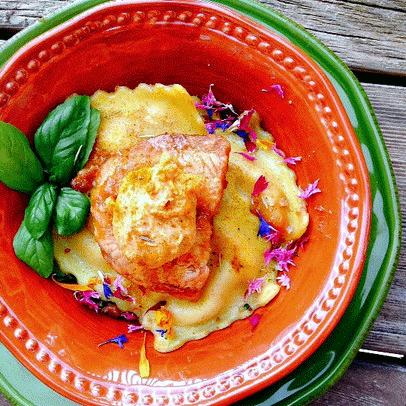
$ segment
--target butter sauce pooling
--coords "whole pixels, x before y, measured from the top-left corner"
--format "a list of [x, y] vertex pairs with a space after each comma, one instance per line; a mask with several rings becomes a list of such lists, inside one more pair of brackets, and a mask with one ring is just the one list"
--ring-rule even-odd
[[[124, 285], [135, 301], [131, 302], [112, 297], [107, 300], [115, 302], [121, 311], [130, 311], [137, 315], [141, 324], [155, 335], [154, 348], [161, 352], [173, 351], [188, 341], [203, 338], [213, 331], [227, 327], [234, 321], [250, 316], [254, 310], [269, 303], [279, 291], [280, 287], [276, 280], [278, 269], [277, 262], [271, 261], [267, 267], [264, 260], [264, 253], [270, 243], [257, 235], [260, 223], [258, 216], [252, 213], [252, 193], [256, 181], [262, 175], [271, 182], [261, 197], [261, 215], [270, 219], [288, 242], [299, 239], [306, 230], [309, 220], [305, 202], [298, 197], [302, 191], [297, 187], [295, 174], [272, 148], [258, 149], [253, 155], [257, 160], [252, 161], [239, 154], [247, 152], [242, 138], [229, 130], [217, 128], [215, 132], [229, 139], [231, 146], [227, 176], [228, 184], [222, 200], [219, 213], [213, 218], [212, 254], [209, 262], [210, 274], [200, 298], [195, 302], [176, 298], [168, 294], [142, 290], [125, 280]], [[142, 84], [133, 90], [121, 87], [113, 93], [98, 91], [92, 97], [92, 106], [100, 110], [102, 117], [98, 140], [105, 148], [118, 149], [128, 146], [130, 137], [151, 137], [167, 133], [208, 134], [203, 119], [205, 111], [197, 111], [194, 100], [181, 85], [166, 86], [160, 85], [150, 86]], [[104, 298], [103, 287], [99, 272], [113, 280], [118, 275], [104, 259], [91, 231], [91, 220], [89, 226], [73, 237], [55, 237], [55, 257], [62, 271], [76, 276], [79, 284], [86, 285], [93, 282], [94, 289]], [[272, 136], [259, 126], [259, 116], [255, 112], [249, 124], [261, 140], [270, 145], [274, 142]], [[246, 295], [249, 282], [256, 278], [263, 278], [261, 291]], [[151, 307], [165, 300], [164, 312], [148, 311]]]

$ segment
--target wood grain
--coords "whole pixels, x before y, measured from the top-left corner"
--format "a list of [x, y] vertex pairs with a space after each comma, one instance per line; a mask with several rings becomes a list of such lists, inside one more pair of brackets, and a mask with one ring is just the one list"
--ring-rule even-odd
[[[352, 0], [348, 1], [340, 0], [261, 0], [275, 10], [285, 15], [306, 28], [335, 52], [345, 62], [354, 70], [382, 72], [400, 75], [406, 75], [406, 2], [402, 0]], [[0, 26], [7, 27], [11, 30], [22, 29], [38, 19], [73, 1], [71, 0], [34, 0], [28, 1], [6, 0], [0, 0]]]
[[[402, 229], [406, 229], [406, 127], [406, 88], [363, 83], [363, 86], [367, 93], [378, 119], [392, 162], [399, 191], [399, 195], [402, 211]], [[394, 280], [386, 301], [376, 322], [364, 345], [365, 348], [384, 351], [390, 351], [406, 355], [406, 236], [403, 232], [402, 241], [402, 248], [399, 263]]]
[[406, 398], [406, 369], [404, 366], [385, 362], [368, 362], [361, 359], [356, 359], [340, 380], [322, 396], [308, 405], [310, 406], [405, 406]]

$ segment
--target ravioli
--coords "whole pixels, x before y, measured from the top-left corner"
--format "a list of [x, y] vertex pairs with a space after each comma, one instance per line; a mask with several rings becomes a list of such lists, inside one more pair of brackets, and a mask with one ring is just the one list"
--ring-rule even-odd
[[[209, 135], [205, 126], [206, 110], [196, 108], [195, 100], [180, 85], [166, 86], [160, 85], [150, 86], [142, 84], [136, 89], [119, 88], [113, 93], [97, 92], [92, 98], [92, 105], [102, 111], [102, 123], [96, 148], [106, 150], [106, 160], [117, 151], [144, 142], [145, 137], [160, 144], [159, 137], [168, 137], [172, 134], [184, 134], [193, 137], [222, 137], [231, 145], [227, 175], [220, 201], [215, 204], [199, 201], [199, 193], [194, 197], [199, 179], [188, 178], [191, 184], [180, 194], [190, 200], [189, 205], [184, 200], [179, 199], [186, 220], [194, 208], [205, 206], [204, 212], [211, 212], [208, 259], [207, 266], [209, 270], [207, 280], [201, 289], [199, 298], [179, 298], [170, 293], [142, 288], [129, 279], [124, 278], [124, 284], [133, 302], [115, 297], [105, 298], [100, 272], [112, 282], [120, 276], [104, 258], [99, 245], [94, 238], [94, 219], [90, 221], [88, 227], [79, 234], [71, 237], [58, 237], [55, 243], [55, 256], [62, 270], [77, 277], [78, 283], [92, 286], [102, 298], [115, 302], [122, 311], [135, 313], [142, 326], [153, 333], [155, 349], [162, 352], [174, 351], [188, 341], [203, 338], [213, 331], [227, 327], [236, 320], [248, 317], [256, 309], [269, 303], [281, 290], [277, 278], [280, 267], [276, 260], [264, 261], [264, 253], [270, 246], [270, 242], [257, 234], [263, 217], [280, 234], [283, 248], [300, 238], [306, 231], [309, 220], [305, 201], [299, 198], [301, 191], [296, 184], [296, 175], [271, 148], [259, 148], [252, 154], [256, 160], [245, 159], [246, 147], [243, 140], [231, 128], [216, 128], [215, 134]], [[134, 231], [126, 225], [126, 210], [133, 210], [131, 201], [136, 188], [138, 198], [147, 205], [150, 198], [146, 194], [146, 186], [130, 186], [124, 182], [118, 194], [119, 215], [114, 227], [119, 238], [126, 241]], [[100, 160], [91, 160], [76, 183], [78, 187], [92, 195], [94, 188], [112, 177], [108, 170], [103, 177]], [[180, 255], [190, 243], [194, 229], [191, 225], [186, 241], [170, 248], [162, 247], [146, 261], [152, 261], [155, 254], [158, 262]], [[274, 145], [273, 137], [259, 126], [259, 115], [253, 114], [249, 124], [263, 145]], [[253, 190], [260, 175], [270, 181], [268, 187], [258, 196], [253, 197]], [[142, 171], [158, 173], [169, 162], [165, 156]], [[249, 281], [260, 281], [260, 289], [249, 290]], [[199, 188], [206, 188], [208, 196], [213, 190], [210, 183], [202, 182]], [[177, 241], [183, 231], [181, 226], [172, 238]], [[143, 242], [154, 241], [157, 235], [148, 235]], [[125, 176], [137, 177], [137, 169]], [[142, 115], [139, 106], [148, 106]], [[162, 235], [165, 246], [170, 239]], [[137, 255], [135, 250], [127, 255]], [[197, 223], [196, 235], [200, 234]]]

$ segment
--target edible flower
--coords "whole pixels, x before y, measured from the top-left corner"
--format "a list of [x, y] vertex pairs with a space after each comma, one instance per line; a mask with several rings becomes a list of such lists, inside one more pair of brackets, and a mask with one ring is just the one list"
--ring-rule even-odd
[[263, 91], [268, 93], [274, 91], [283, 99], [285, 97], [284, 92], [282, 86], [278, 84], [273, 84], [275, 85], [271, 85], [268, 89], [263, 89]]
[[252, 162], [256, 160], [258, 158], [256, 158], [251, 155], [247, 154], [243, 152], [234, 152], [242, 156], [248, 160]]
[[159, 332], [161, 337], [164, 337], [165, 335], [168, 331], [169, 330], [160, 329], [155, 330], [158, 332]]
[[201, 108], [206, 110], [209, 116], [209, 118], [211, 118], [214, 111], [219, 111], [229, 109], [233, 112], [233, 106], [230, 104], [226, 104], [221, 102], [217, 100], [213, 93], [212, 88], [213, 84], [212, 86], [211, 84], [207, 95], [204, 95], [201, 100], [201, 103], [196, 103], [196, 108]]
[[287, 290], [291, 289], [290, 288], [290, 280], [289, 276], [285, 273], [283, 273], [275, 279], [279, 282], [282, 287], [286, 287]]
[[114, 286], [115, 290], [119, 290], [125, 295], [129, 294], [128, 293], [128, 290], [124, 287], [123, 283], [123, 279], [122, 275], [118, 275], [113, 282], [113, 288]]
[[257, 235], [257, 236], [261, 236], [263, 238], [269, 238], [267, 237], [276, 231], [258, 212], [258, 216], [260, 221], [259, 229]]
[[[173, 317], [172, 313], [165, 307], [163, 306], [158, 310], [154, 311], [155, 321], [158, 327], [162, 330], [165, 330], [165, 334], [166, 333], [168, 338], [172, 337], [174, 332], [172, 327], [173, 323]], [[163, 336], [162, 333], [161, 331], [161, 336]]]
[[256, 145], [261, 149], [267, 151], [268, 151], [273, 148], [274, 144], [272, 141], [265, 139], [262, 140], [258, 139], [256, 141]]
[[137, 331], [143, 330], [145, 328], [141, 325], [137, 325], [129, 324], [128, 327], [128, 333], [133, 333]]
[[124, 343], [128, 342], [127, 338], [125, 334], [123, 334], [119, 336], [101, 343], [98, 345], [99, 347], [106, 344], [110, 343], [114, 343], [118, 344], [122, 349], [124, 347]]
[[252, 326], [251, 331], [252, 332], [253, 332], [259, 323], [262, 316], [256, 313], [253, 313], [248, 319]]
[[66, 283], [58, 282], [53, 276], [52, 278], [53, 282], [57, 284], [59, 286], [65, 289], [75, 291], [80, 291], [82, 292], [91, 290], [90, 286], [88, 285], [82, 285], [74, 283], [70, 284], [71, 283]]
[[261, 175], [257, 180], [254, 185], [253, 191], [252, 193], [252, 197], [260, 195], [264, 190], [268, 187], [269, 183], [266, 179], [265, 176]]
[[128, 327], [128, 333], [133, 333], [137, 331], [143, 330], [145, 328], [141, 325], [137, 325], [129, 324]]
[[256, 110], [252, 109], [248, 111], [243, 113], [243, 115], [239, 118], [239, 122], [238, 129], [247, 132], [249, 136], [252, 141], [256, 141], [258, 137], [254, 130], [249, 126], [252, 117]]
[[110, 287], [104, 282], [103, 283], [103, 292], [106, 299], [108, 299], [113, 296], [113, 293]]
[[312, 195], [318, 193], [322, 192], [321, 191], [318, 187], [318, 185], [319, 179], [312, 184], [309, 184], [305, 190], [298, 196], [299, 198], [306, 199], [310, 197]]
[[88, 290], [86, 291], [76, 291], [74, 292], [74, 296], [79, 302], [87, 305], [91, 308], [97, 312], [98, 312], [99, 308], [98, 304], [94, 301], [91, 299], [100, 299], [100, 294], [97, 292], [92, 290]]
[[283, 271], [288, 272], [288, 265], [295, 265], [293, 261], [293, 257], [296, 252], [296, 247], [289, 249], [281, 247], [272, 250], [267, 248], [264, 255], [265, 257], [265, 264], [268, 266], [271, 260], [275, 260], [278, 264], [279, 268]]
[[146, 334], [144, 334], [144, 337], [143, 344], [140, 351], [139, 371], [140, 375], [141, 378], [145, 378], [149, 377], [150, 373], [150, 367], [149, 362], [146, 356]]
[[284, 162], [288, 164], [295, 165], [297, 161], [298, 163], [302, 159], [299, 155], [299, 157], [292, 157], [286, 158], [284, 152], [277, 148], [275, 143], [273, 146], [273, 151], [283, 158], [283, 161], [281, 162]]
[[245, 295], [246, 298], [254, 293], [260, 293], [262, 289], [262, 287], [265, 281], [265, 277], [261, 277], [263, 278], [255, 278], [251, 281], [249, 283], [247, 291]]
[[215, 130], [217, 127], [215, 122], [213, 121], [211, 121], [206, 123], [205, 122], [205, 126], [209, 134], [214, 134]]

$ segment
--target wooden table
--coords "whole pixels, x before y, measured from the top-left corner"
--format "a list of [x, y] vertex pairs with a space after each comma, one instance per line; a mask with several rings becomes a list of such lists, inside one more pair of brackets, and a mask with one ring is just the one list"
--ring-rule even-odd
[[[260, 0], [303, 26], [327, 45], [353, 70], [370, 98], [388, 148], [398, 184], [403, 215], [406, 220], [406, 17], [406, 0]], [[384, 406], [406, 406], [406, 250], [403, 249], [395, 278], [384, 306], [360, 352], [340, 381], [319, 399], [311, 403], [312, 406]], [[74, 0], [0, 0], [0, 44], [29, 24]], [[0, 394], [0, 406], [11, 406], [9, 402]], [[371, 354], [370, 351], [383, 354]]]

